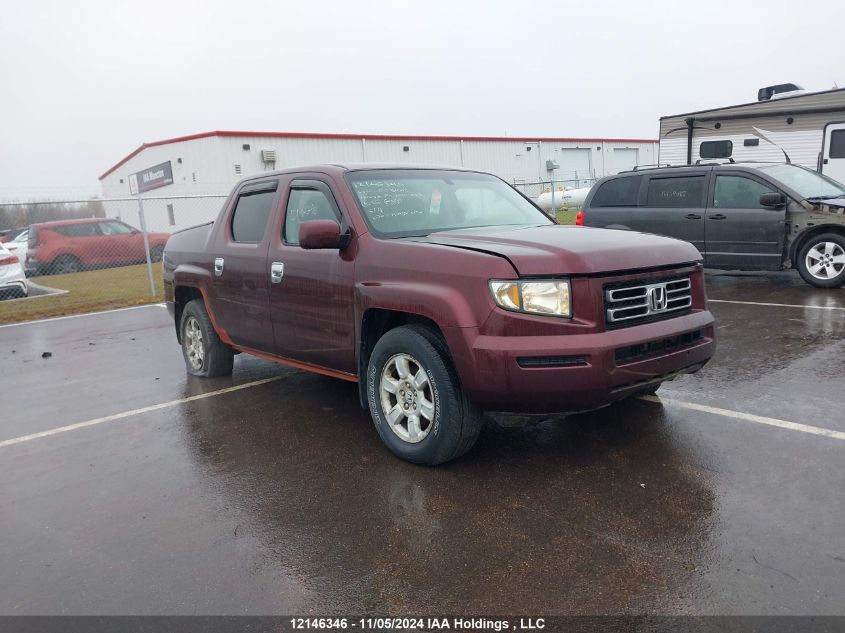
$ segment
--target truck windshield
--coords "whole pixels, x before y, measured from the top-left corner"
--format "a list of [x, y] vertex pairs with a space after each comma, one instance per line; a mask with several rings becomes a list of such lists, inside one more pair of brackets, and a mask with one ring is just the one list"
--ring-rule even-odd
[[434, 232], [481, 226], [532, 225], [553, 223], [546, 215], [501, 180], [490, 175], [471, 172], [417, 169], [413, 170], [372, 170], [349, 172], [347, 178], [370, 228], [376, 236], [389, 238], [427, 235]]
[[798, 166], [786, 164], [777, 164], [779, 165], [763, 166], [759, 169], [798, 193], [802, 199], [816, 199], [833, 198], [845, 196], [845, 186], [832, 179], [817, 172]]

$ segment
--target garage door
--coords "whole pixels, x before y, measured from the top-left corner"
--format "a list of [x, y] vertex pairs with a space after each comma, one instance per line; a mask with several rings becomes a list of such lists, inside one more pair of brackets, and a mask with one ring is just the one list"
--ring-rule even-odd
[[572, 186], [580, 186], [581, 181], [588, 182], [592, 175], [591, 152], [589, 148], [561, 148], [559, 155], [560, 157], [559, 162], [560, 168], [556, 173], [556, 179], [567, 181], [572, 181]]
[[613, 168], [616, 173], [632, 169], [638, 165], [638, 148], [613, 148]]

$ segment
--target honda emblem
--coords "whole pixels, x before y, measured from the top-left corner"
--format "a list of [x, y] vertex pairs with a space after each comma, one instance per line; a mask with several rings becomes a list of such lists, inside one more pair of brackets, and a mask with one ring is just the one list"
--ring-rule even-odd
[[665, 285], [662, 284], [649, 287], [647, 296], [648, 300], [649, 310], [652, 313], [661, 312], [666, 310], [668, 302], [666, 289]]

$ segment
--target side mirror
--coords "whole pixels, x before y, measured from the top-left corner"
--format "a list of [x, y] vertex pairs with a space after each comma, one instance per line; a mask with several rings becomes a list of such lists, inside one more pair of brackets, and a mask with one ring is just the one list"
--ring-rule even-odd
[[781, 193], [776, 193], [775, 192], [762, 194], [760, 197], [759, 202], [761, 206], [777, 209], [781, 208], [786, 205], [786, 197]]
[[299, 228], [299, 243], [301, 248], [306, 249], [341, 249], [346, 246], [348, 235], [342, 235], [340, 225], [336, 222], [332, 220], [314, 220], [303, 222]]

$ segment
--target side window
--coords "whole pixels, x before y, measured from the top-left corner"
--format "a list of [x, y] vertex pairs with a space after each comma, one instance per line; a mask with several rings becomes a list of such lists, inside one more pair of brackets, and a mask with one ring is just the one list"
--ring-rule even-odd
[[628, 176], [617, 178], [607, 181], [599, 187], [590, 204], [594, 207], [636, 207], [638, 203], [638, 197], [642, 176]]
[[829, 158], [845, 158], [845, 129], [840, 130], [834, 130], [831, 134], [830, 143]]
[[275, 195], [275, 186], [271, 189], [266, 187], [253, 191], [241, 191], [234, 210], [231, 222], [232, 239], [236, 242], [253, 243], [258, 243], [262, 241]]
[[717, 175], [715, 183], [713, 208], [736, 209], [751, 209], [764, 208], [759, 203], [759, 199], [762, 194], [773, 192], [771, 188], [756, 181], [740, 176]]
[[670, 177], [664, 178], [651, 178], [648, 185], [647, 206], [657, 208], [699, 208], [703, 206], [702, 200], [705, 178], [702, 174], [701, 176]]
[[705, 141], [700, 144], [699, 154], [702, 159], [714, 159], [727, 158], [731, 156], [733, 145], [731, 140], [721, 140], [719, 141]]
[[86, 237], [98, 235], [99, 232], [95, 223], [80, 223], [78, 224], [71, 224], [55, 227], [55, 231], [67, 237]]
[[105, 235], [114, 235], [129, 234], [133, 231], [128, 226], [119, 222], [101, 222], [99, 225], [100, 231]]
[[315, 220], [339, 220], [339, 215], [336, 209], [336, 204], [329, 194], [320, 189], [314, 188], [296, 188], [295, 184], [290, 192], [286, 212], [283, 233], [285, 243], [292, 245], [299, 245], [299, 227], [304, 222]]

